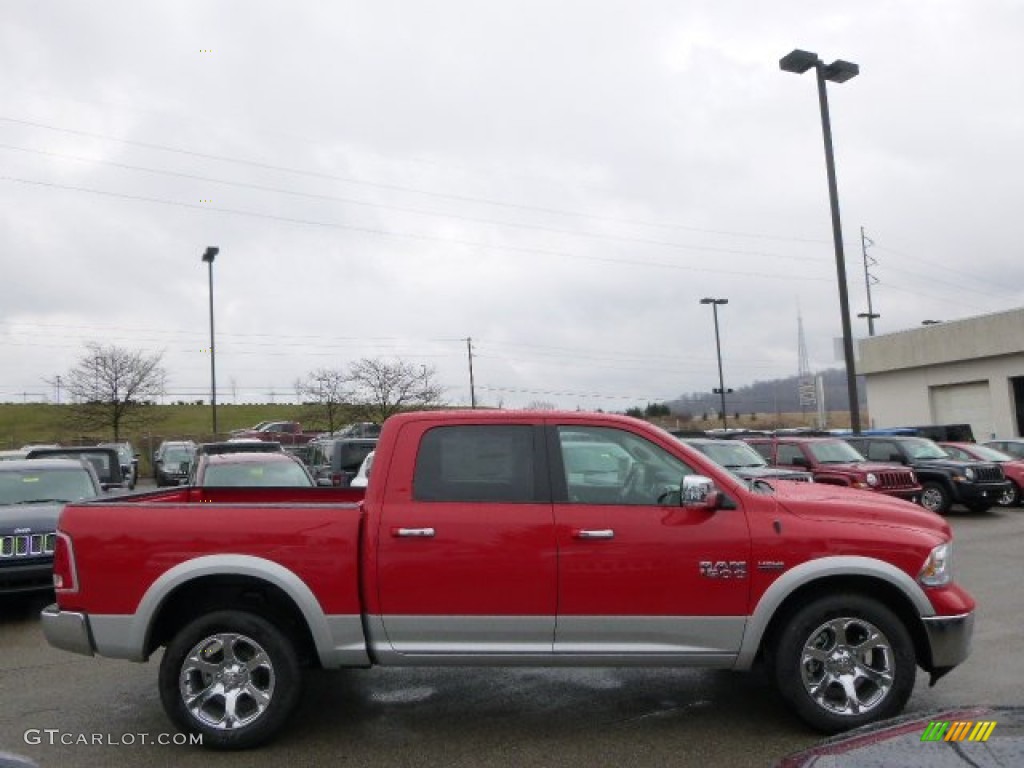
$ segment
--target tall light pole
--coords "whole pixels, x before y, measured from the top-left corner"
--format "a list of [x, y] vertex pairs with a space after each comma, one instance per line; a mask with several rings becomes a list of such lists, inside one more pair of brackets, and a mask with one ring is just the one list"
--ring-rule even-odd
[[209, 314], [210, 336], [210, 359], [211, 383], [212, 427], [215, 439], [218, 431], [216, 403], [215, 347], [214, 320], [213, 287], [212, 269], [215, 256], [220, 252], [218, 247], [207, 247], [202, 257], [202, 261], [208, 263], [209, 289]]
[[714, 321], [716, 351], [719, 380], [719, 387], [712, 391], [720, 395], [721, 416], [723, 429], [728, 429], [727, 424], [727, 417], [725, 399], [726, 391], [730, 392], [733, 390], [725, 390], [724, 383], [718, 318], [717, 315], [717, 306], [728, 304], [728, 299], [712, 298], [701, 298], [700, 304], [712, 306]]
[[854, 434], [860, 433], [860, 416], [856, 382], [856, 376], [844, 254], [827, 95], [826, 80], [838, 83], [843, 83], [859, 74], [859, 65], [838, 59], [827, 66], [815, 53], [795, 49], [780, 60], [780, 68], [784, 71], [801, 74], [813, 67], [816, 73], [827, 172], [843, 334], [843, 342], [851, 425]]

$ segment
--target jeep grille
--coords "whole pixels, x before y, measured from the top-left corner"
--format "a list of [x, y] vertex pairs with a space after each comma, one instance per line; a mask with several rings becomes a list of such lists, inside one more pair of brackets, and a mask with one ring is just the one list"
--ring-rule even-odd
[[893, 490], [898, 489], [913, 488], [917, 485], [913, 478], [912, 473], [907, 471], [884, 471], [875, 473], [879, 480], [878, 488], [884, 490]]
[[36, 557], [53, 554], [56, 540], [56, 533], [44, 533], [9, 535], [0, 536], [0, 559], [27, 557]]

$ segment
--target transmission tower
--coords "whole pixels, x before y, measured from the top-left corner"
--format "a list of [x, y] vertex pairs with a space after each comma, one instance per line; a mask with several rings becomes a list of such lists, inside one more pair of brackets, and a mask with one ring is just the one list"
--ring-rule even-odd
[[817, 395], [814, 377], [810, 370], [809, 362], [801, 316], [798, 309], [798, 389], [799, 403], [802, 414], [806, 413], [807, 408], [817, 408]]

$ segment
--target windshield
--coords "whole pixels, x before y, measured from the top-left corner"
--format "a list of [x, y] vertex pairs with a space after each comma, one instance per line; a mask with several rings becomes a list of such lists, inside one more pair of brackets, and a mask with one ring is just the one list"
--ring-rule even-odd
[[163, 454], [161, 458], [161, 462], [172, 464], [186, 462], [191, 462], [193, 453], [187, 449], [183, 448], [168, 448]]
[[836, 463], [849, 463], [864, 462], [865, 458], [855, 449], [847, 443], [841, 440], [810, 443], [809, 449], [816, 461], [823, 464]]
[[768, 465], [765, 459], [755, 450], [745, 443], [735, 442], [737, 443], [697, 443], [691, 445], [717, 463], [727, 468], [742, 467], [763, 467]]
[[903, 441], [906, 452], [910, 459], [946, 459], [950, 457], [941, 447], [929, 439], [921, 438], [913, 438]]
[[206, 487], [310, 487], [314, 484], [301, 466], [291, 461], [262, 464], [254, 463], [224, 464], [211, 464], [206, 467], [201, 486]]
[[70, 468], [64, 469], [27, 470], [6, 471], [0, 472], [0, 505], [25, 504], [47, 502], [66, 502], [98, 496], [97, 490], [89, 473], [83, 469]]

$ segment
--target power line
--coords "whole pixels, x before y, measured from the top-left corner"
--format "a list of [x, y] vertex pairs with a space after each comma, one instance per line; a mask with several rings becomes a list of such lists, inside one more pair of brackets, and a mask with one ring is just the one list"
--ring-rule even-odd
[[488, 205], [498, 207], [578, 218], [584, 218], [609, 222], [747, 238], [825, 244], [831, 241], [720, 230], [705, 229], [672, 223], [642, 221], [594, 215], [590, 213], [508, 202], [492, 199], [438, 192], [389, 183], [374, 182], [336, 174], [300, 169], [174, 147], [153, 143], [125, 139], [84, 131], [13, 118], [0, 116], [0, 121], [58, 132], [66, 133], [148, 149], [292, 174], [366, 186], [374, 188], [405, 192], [442, 199]]
[[375, 228], [296, 218], [200, 204], [195, 204], [83, 187], [0, 175], [0, 180], [24, 184], [157, 204], [207, 212], [216, 212], [274, 221], [342, 230], [365, 234], [458, 245], [485, 250], [497, 250], [544, 256], [554, 256], [606, 263], [728, 275], [738, 277], [759, 277], [776, 280], [822, 282], [829, 278], [799, 275], [716, 269], [708, 267], [612, 257], [604, 257], [572, 253], [564, 251], [467, 240], [415, 233], [398, 232]]
[[739, 255], [749, 255], [777, 259], [814, 262], [817, 258], [759, 251], [682, 243], [605, 233], [576, 230], [541, 225], [513, 222], [434, 211], [418, 208], [370, 202], [357, 199], [317, 193], [310, 193], [268, 186], [166, 170], [156, 169], [116, 162], [82, 157], [4, 144], [0, 144], [0, 148], [62, 158], [131, 170], [259, 191], [348, 204], [382, 210], [387, 210], [466, 222], [593, 239], [655, 246], [681, 250], [692, 250]]

